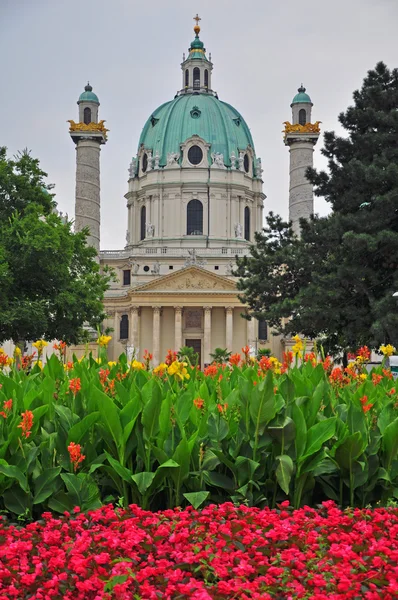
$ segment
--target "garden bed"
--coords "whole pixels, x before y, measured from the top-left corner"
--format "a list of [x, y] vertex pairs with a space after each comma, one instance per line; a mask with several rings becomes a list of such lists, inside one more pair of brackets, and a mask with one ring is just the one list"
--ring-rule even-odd
[[359, 599], [376, 600], [391, 600], [398, 597], [398, 510], [394, 508], [339, 510], [331, 500], [316, 509], [306, 507], [293, 511], [285, 501], [277, 510], [240, 507], [227, 503], [217, 506], [211, 505], [199, 511], [189, 508], [152, 513], [135, 506], [123, 509], [108, 505], [92, 512], [55, 517], [45, 512], [42, 520], [20, 527], [2, 522], [0, 554], [0, 600], [23, 598], [46, 600], [54, 598], [98, 600], [102, 599], [145, 600], [194, 598], [198, 600], [215, 599], [280, 599], [311, 598], [315, 600]]

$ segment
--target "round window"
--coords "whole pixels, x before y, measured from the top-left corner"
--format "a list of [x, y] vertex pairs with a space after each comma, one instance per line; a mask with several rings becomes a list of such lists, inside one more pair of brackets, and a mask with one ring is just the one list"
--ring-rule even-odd
[[203, 158], [203, 154], [202, 150], [199, 146], [195, 145], [188, 150], [188, 158], [189, 162], [193, 165], [197, 165], [200, 164]]
[[146, 266], [143, 267], [144, 272], [148, 272], [150, 268], [150, 267], [146, 265]]
[[245, 154], [244, 159], [244, 168], [247, 174], [249, 171], [250, 165], [249, 158], [247, 154]]
[[148, 165], [148, 157], [146, 153], [143, 155], [142, 162], [142, 171], [145, 172], [146, 172]]

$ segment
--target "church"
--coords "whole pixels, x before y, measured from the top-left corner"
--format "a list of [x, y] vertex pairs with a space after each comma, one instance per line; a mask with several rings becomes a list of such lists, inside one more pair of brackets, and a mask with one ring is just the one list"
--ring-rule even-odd
[[[99, 115], [100, 102], [91, 85], [87, 84], [78, 100], [78, 122], [70, 120], [70, 135], [76, 147], [76, 178], [75, 229], [90, 228], [88, 243], [96, 248], [101, 266], [108, 265], [114, 269], [117, 279], [106, 293], [105, 308], [108, 318], [104, 326], [113, 328], [109, 357], [115, 360], [123, 351], [141, 360], [146, 349], [153, 354], [153, 365], [163, 361], [168, 349], [177, 350], [183, 346], [191, 346], [199, 355], [199, 363], [202, 368], [211, 362], [211, 354], [217, 346], [238, 353], [246, 344], [254, 349], [267, 348], [279, 358], [289, 341], [273, 336], [266, 323], [243, 318], [246, 309], [238, 297], [233, 271], [237, 257], [248, 254], [255, 232], [262, 229], [265, 197], [263, 190], [263, 170], [248, 125], [239, 111], [218, 97], [213, 81], [213, 65], [200, 38], [200, 18], [196, 15], [195, 36], [181, 64], [181, 89], [172, 99], [152, 111], [143, 127], [136, 153], [128, 167], [127, 212], [127, 233], [120, 250], [100, 250], [100, 149], [107, 141], [107, 130]], [[319, 122], [311, 123], [312, 102], [302, 85], [291, 103], [292, 121], [285, 121], [284, 142], [290, 149], [289, 217], [298, 232], [300, 216], [308, 218], [313, 211], [313, 189], [305, 177], [306, 168], [313, 165], [313, 148], [319, 136]]]

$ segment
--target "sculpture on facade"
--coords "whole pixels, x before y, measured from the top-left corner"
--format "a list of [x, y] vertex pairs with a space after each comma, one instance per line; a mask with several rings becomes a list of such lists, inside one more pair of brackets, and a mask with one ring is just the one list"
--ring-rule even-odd
[[236, 238], [242, 238], [243, 230], [242, 224], [240, 223], [236, 223], [234, 227], [235, 235]]
[[133, 261], [132, 266], [132, 270], [133, 274], [137, 275], [139, 268], [139, 264], [137, 262]]
[[231, 170], [236, 170], [236, 156], [234, 151], [233, 150], [230, 156], [231, 166]]
[[153, 270], [152, 268], [151, 273], [155, 274], [159, 274], [160, 272], [160, 265], [159, 261], [157, 261], [154, 263]]
[[184, 264], [186, 267], [195, 265], [200, 266], [204, 266], [206, 263], [206, 261], [198, 256], [195, 248], [188, 250], [188, 255], [189, 255], [186, 259]]
[[259, 178], [261, 178], [263, 172], [261, 158], [259, 158], [257, 159], [256, 170], [256, 176]]
[[146, 227], [146, 236], [149, 237], [153, 237], [155, 232], [155, 226], [149, 222]]
[[179, 159], [180, 154], [178, 153], [168, 153], [167, 156], [167, 167], [176, 166]]
[[104, 134], [105, 140], [107, 139], [107, 133], [109, 130], [104, 126], [105, 120], [101, 120], [97, 123], [90, 122], [92, 123], [87, 124], [80, 122], [77, 123], [73, 120], [67, 120], [70, 124], [69, 132], [76, 132], [74, 131], [83, 132], [100, 132]]
[[234, 265], [233, 261], [230, 261], [227, 266], [226, 269], [226, 274], [229, 275], [233, 275], [233, 270], [236, 265]]
[[216, 168], [225, 169], [223, 154], [218, 152], [216, 152], [211, 154], [211, 157], [213, 161], [212, 167]]
[[148, 162], [146, 171], [148, 172], [152, 170], [152, 152], [149, 150], [147, 153], [147, 160]]
[[239, 154], [239, 160], [238, 158], [239, 164], [239, 169], [240, 171], [244, 171], [244, 154], [245, 153], [241, 152]]
[[130, 234], [129, 230], [126, 230], [126, 241], [127, 245], [130, 244]]
[[128, 169], [130, 178], [134, 178], [135, 176], [137, 165], [137, 160], [134, 156], [131, 161]]

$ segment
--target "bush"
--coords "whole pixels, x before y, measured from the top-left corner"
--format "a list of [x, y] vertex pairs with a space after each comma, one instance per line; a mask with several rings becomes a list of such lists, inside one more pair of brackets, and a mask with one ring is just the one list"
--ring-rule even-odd
[[246, 356], [243, 361], [235, 355], [229, 360], [235, 364], [210, 366], [203, 372], [177, 361], [148, 370], [138, 360], [129, 365], [124, 354], [116, 364], [108, 362], [103, 348], [100, 359], [90, 357], [64, 364], [53, 355], [42, 370], [37, 362], [28, 374], [28, 361], [6, 367], [0, 379], [0, 508], [21, 516], [34, 517], [49, 509], [62, 513], [78, 505], [83, 510], [95, 509], [105, 502], [135, 503], [146, 509], [156, 510], [189, 504], [198, 507], [204, 503], [229, 501], [263, 507], [289, 499], [295, 507], [332, 498], [341, 505], [364, 506], [398, 496], [398, 400], [390, 372], [381, 367], [367, 374], [360, 361], [351, 364], [348, 369], [332, 368], [330, 358], [319, 362], [311, 352], [301, 366], [291, 364], [291, 355], [282, 364], [272, 357], [264, 357], [258, 362]]

